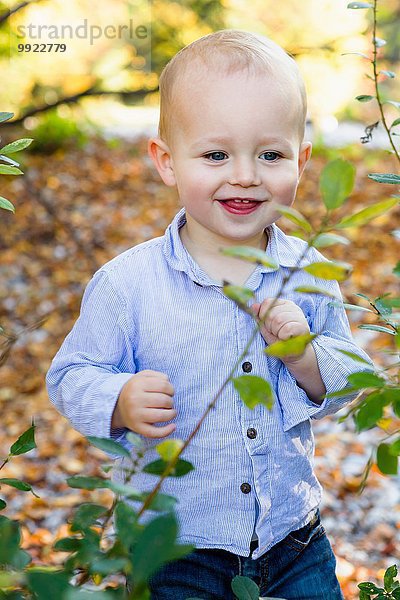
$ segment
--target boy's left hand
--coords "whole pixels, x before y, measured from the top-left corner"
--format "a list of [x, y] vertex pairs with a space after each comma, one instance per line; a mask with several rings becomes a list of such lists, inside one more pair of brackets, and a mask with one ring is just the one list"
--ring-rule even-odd
[[300, 307], [290, 300], [269, 298], [260, 303], [256, 303], [251, 306], [251, 310], [258, 319], [264, 322], [260, 329], [262, 336], [269, 345], [277, 341], [283, 341], [295, 336], [309, 334], [310, 330], [308, 323], [304, 314]]

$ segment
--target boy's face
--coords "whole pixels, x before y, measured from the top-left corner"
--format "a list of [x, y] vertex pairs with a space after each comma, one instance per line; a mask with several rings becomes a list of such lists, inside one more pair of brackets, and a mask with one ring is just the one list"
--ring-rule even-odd
[[241, 244], [262, 247], [265, 227], [277, 220], [280, 215], [272, 206], [273, 201], [288, 206], [293, 203], [300, 176], [311, 153], [311, 143], [300, 143], [299, 134], [300, 107], [298, 95], [266, 76], [251, 75], [241, 72], [220, 76], [206, 72], [200, 84], [198, 76], [193, 82], [188, 75], [189, 85], [180, 86], [178, 104], [174, 110], [172, 132], [168, 145], [158, 138], [149, 141], [149, 151], [166, 185], [176, 185], [181, 202], [186, 210], [188, 235], [199, 243], [217, 245]]

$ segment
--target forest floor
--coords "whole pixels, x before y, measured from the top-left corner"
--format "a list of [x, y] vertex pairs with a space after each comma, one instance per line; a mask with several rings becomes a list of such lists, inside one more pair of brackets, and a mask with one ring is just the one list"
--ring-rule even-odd
[[[24, 547], [30, 552], [36, 564], [61, 564], [66, 554], [52, 551], [54, 541], [68, 532], [67, 521], [82, 502], [86, 500], [112, 502], [109, 493], [80, 491], [67, 487], [66, 478], [74, 474], [99, 474], [106, 455], [92, 447], [58, 414], [49, 402], [44, 385], [44, 377], [52, 358], [77, 317], [83, 290], [94, 271], [113, 256], [142, 241], [162, 234], [179, 207], [175, 192], [162, 185], [146, 154], [146, 141], [128, 142], [93, 139], [81, 150], [60, 150], [49, 156], [25, 154], [22, 178], [2, 178], [1, 194], [16, 204], [16, 215], [2, 211], [0, 227], [0, 322], [8, 333], [16, 334], [17, 342], [10, 347], [10, 354], [0, 373], [0, 456], [5, 457], [12, 442], [35, 421], [37, 449], [14, 459], [2, 471], [2, 475], [21, 478], [30, 483], [38, 497], [3, 486], [1, 493], [9, 504], [3, 514], [21, 520]], [[314, 424], [316, 443], [316, 472], [324, 488], [322, 517], [338, 559], [338, 573], [346, 600], [358, 598], [356, 582], [368, 580], [380, 581], [386, 567], [400, 561], [400, 480], [382, 475], [374, 468], [362, 495], [358, 493], [362, 473], [372, 447], [381, 434], [369, 430], [358, 436], [350, 419], [340, 425], [335, 418], [328, 418]], [[393, 233], [396, 226], [396, 214], [392, 212], [359, 229], [346, 230], [351, 245], [330, 247], [323, 250], [326, 256], [350, 262], [354, 268], [351, 278], [341, 285], [346, 302], [362, 304], [356, 293], [363, 293], [373, 298], [386, 293], [398, 294], [398, 280], [391, 273], [399, 258], [399, 240]], [[338, 212], [339, 216], [361, 209], [394, 193], [393, 186], [382, 186], [366, 178], [369, 172], [386, 172], [396, 168], [391, 157], [381, 151], [370, 152], [367, 158], [359, 150], [348, 152], [357, 169], [356, 186], [350, 200]], [[318, 177], [327, 157], [317, 154], [311, 161], [301, 182], [295, 206], [315, 225], [321, 220], [322, 208], [318, 188]], [[379, 367], [390, 363], [390, 337], [356, 328], [364, 313], [350, 310], [349, 317], [356, 340], [374, 359]], [[289, 233], [292, 226], [282, 220], [279, 224]]]

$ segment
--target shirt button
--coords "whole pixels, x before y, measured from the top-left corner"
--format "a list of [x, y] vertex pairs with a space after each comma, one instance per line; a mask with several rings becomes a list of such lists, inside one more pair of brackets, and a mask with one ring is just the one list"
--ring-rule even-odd
[[251, 489], [251, 488], [250, 484], [246, 483], [242, 483], [240, 487], [241, 491], [245, 494], [246, 494], [250, 493]]
[[257, 435], [257, 430], [253, 428], [249, 428], [247, 431], [247, 437], [251, 439], [255, 439]]
[[252, 371], [252, 364], [249, 362], [247, 361], [242, 364], [242, 370], [246, 373], [248, 373]]

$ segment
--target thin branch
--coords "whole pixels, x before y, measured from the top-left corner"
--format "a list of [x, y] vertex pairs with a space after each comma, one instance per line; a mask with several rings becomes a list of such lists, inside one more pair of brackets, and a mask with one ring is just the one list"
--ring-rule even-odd
[[114, 95], [131, 100], [144, 98], [147, 94], [152, 93], [158, 90], [158, 88], [142, 89], [133, 91], [121, 90], [98, 90], [95, 86], [91, 86], [77, 93], [70, 96], [63, 97], [54, 102], [33, 108], [27, 111], [16, 119], [2, 123], [2, 129], [12, 126], [22, 124], [26, 118], [39, 114], [58, 107], [65, 104], [72, 104], [77, 102], [84, 97], [89, 97], [110, 95]]
[[[207, 407], [194, 428], [180, 449], [172, 460], [167, 465], [158, 482], [150, 492], [137, 514], [138, 518], [148, 509], [153, 499], [160, 490], [162, 483], [173, 469], [184, 451], [199, 430], [206, 417], [215, 405], [218, 399], [232, 378], [237, 368], [248, 353], [248, 351], [260, 329], [262, 322], [256, 318], [256, 325], [244, 349], [236, 361], [212, 400]], [[311, 246], [312, 242], [311, 240], [298, 259], [295, 267], [291, 270], [287, 276], [283, 278], [280, 287], [275, 296], [273, 301], [264, 317], [264, 321], [272, 309], [275, 303], [280, 297], [294, 272], [299, 269], [301, 263]]]
[[373, 13], [373, 73], [375, 89], [376, 99], [378, 104], [381, 117], [382, 123], [386, 132], [391, 146], [399, 163], [400, 163], [400, 156], [398, 151], [394, 143], [393, 138], [390, 132], [383, 109], [383, 104], [381, 99], [378, 81], [377, 60], [377, 43], [376, 39], [377, 19], [377, 4], [378, 0], [374, 0]]

